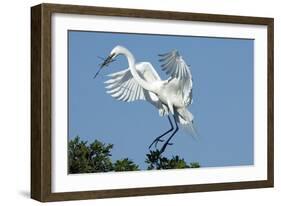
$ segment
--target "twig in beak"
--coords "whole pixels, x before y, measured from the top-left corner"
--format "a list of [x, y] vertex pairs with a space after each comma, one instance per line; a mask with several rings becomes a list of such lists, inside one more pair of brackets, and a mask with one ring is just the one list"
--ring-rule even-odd
[[100, 72], [103, 67], [106, 67], [111, 63], [115, 61], [115, 59], [112, 59], [114, 55], [113, 53], [112, 55], [110, 55], [106, 58], [104, 58], [99, 56], [97, 57], [101, 59], [104, 61], [100, 64], [99, 65], [100, 67], [96, 74], [95, 73], [94, 80]]
[[102, 68], [103, 67], [100, 67], [96, 74], [95, 74], [93, 78], [95, 79], [100, 72]]

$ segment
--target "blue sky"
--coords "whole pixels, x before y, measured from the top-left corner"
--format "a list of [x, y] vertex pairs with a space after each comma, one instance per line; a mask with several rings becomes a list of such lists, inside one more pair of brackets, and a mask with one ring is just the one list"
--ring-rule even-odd
[[170, 128], [167, 118], [160, 117], [157, 110], [150, 104], [144, 101], [137, 101], [130, 103], [117, 101], [107, 94], [103, 82], [107, 80], [106, 74], [116, 72], [128, 68], [128, 64], [125, 57], [120, 57], [107, 68], [103, 70], [97, 78], [93, 79], [101, 61], [97, 56], [107, 56], [115, 45], [122, 45], [129, 49], [134, 55], [137, 62], [150, 61], [162, 79], [169, 78], [161, 70], [157, 55], [174, 49], [178, 50], [185, 60], [191, 67], [193, 78], [193, 103], [189, 109], [193, 114], [195, 123], [198, 133], [198, 139], [194, 139], [183, 131], [179, 131], [172, 140], [174, 145], [168, 146], [165, 152], [165, 156], [179, 155], [188, 162], [199, 162], [202, 167], [249, 165], [253, 164], [253, 53], [254, 40], [244, 39], [212, 38], [184, 36], [148, 35], [77, 31], [69, 31], [69, 60], [68, 64], [69, 80], [69, 129], [68, 133], [70, 139], [78, 135], [84, 140], [91, 141], [97, 139], [103, 142], [115, 144], [111, 156], [115, 160], [128, 157], [136, 163], [143, 169], [147, 168], [144, 162], [148, 147], [155, 138]]

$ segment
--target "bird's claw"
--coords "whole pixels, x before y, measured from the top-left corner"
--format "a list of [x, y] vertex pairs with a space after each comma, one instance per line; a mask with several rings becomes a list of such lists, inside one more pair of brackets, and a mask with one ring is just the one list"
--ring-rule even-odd
[[149, 147], [149, 150], [151, 148], [154, 143], [155, 148], [157, 148], [158, 141], [159, 142], [163, 142], [165, 141], [160, 138], [156, 138], [151, 144]]
[[160, 150], [160, 154], [162, 154], [165, 150], [168, 145], [173, 145], [173, 143], [171, 143], [167, 141], [167, 143], [166, 141]]
[[156, 141], [154, 145], [155, 145], [155, 148], [157, 148], [158, 141], [159, 142], [164, 142], [164, 140], [160, 139]]

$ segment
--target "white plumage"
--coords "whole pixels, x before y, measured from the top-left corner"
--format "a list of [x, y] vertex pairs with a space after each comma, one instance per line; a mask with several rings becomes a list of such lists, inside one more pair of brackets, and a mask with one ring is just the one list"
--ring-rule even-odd
[[161, 80], [161, 79], [153, 67], [149, 62], [145, 62], [135, 63], [135, 58], [129, 50], [121, 46], [116, 46], [111, 52], [110, 56], [106, 60], [103, 65], [107, 65], [106, 61], [110, 61], [118, 55], [123, 55], [128, 59], [129, 68], [115, 73], [109, 74], [109, 80], [105, 81], [107, 92], [115, 99], [126, 102], [130, 102], [138, 100], [143, 100], [147, 101], [156, 107], [159, 111], [160, 116], [167, 115], [172, 128], [170, 130], [156, 138], [150, 146], [153, 144], [157, 145], [157, 143], [163, 141], [161, 138], [173, 130], [174, 128], [169, 116], [169, 112], [174, 118], [176, 126], [174, 131], [162, 147], [160, 151], [161, 153], [164, 151], [170, 140], [178, 130], [177, 122], [190, 130], [192, 134], [194, 134], [193, 119], [194, 118], [191, 112], [187, 108], [192, 102], [192, 89], [193, 85], [191, 72], [189, 67], [176, 49], [168, 53], [159, 55], [162, 69], [164, 71], [171, 76], [166, 80]]
[[158, 61], [163, 62], [162, 66], [162, 70], [165, 71], [167, 75], [171, 75], [170, 79], [176, 79], [178, 80], [178, 84], [179, 90], [182, 90], [182, 97], [185, 104], [187, 106], [191, 103], [192, 99], [192, 87], [193, 85], [191, 72], [189, 67], [185, 62], [182, 57], [177, 50], [173, 50], [172, 52], [160, 55], [158, 55], [162, 58]]
[[[166, 106], [161, 103], [158, 97], [154, 93], [149, 91], [142, 88], [134, 78], [129, 68], [121, 71], [107, 75], [111, 78], [105, 82], [108, 95], [109, 94], [114, 98], [121, 101], [130, 102], [137, 100], [144, 100], [150, 103], [156, 107], [159, 111], [159, 116], [168, 115], [168, 110]], [[154, 69], [150, 63], [146, 62], [143, 62], [136, 64], [136, 68], [137, 72], [140, 76], [142, 78], [149, 83], [161, 80], [159, 76]]]

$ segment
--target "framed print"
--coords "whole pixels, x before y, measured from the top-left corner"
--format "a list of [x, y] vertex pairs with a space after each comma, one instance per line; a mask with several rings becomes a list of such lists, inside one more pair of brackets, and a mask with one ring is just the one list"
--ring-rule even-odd
[[31, 197], [42, 202], [68, 200], [195, 192], [273, 187], [274, 172], [273, 165], [273, 99], [273, 19], [269, 18], [174, 12], [49, 4], [41, 4], [31, 8]]

